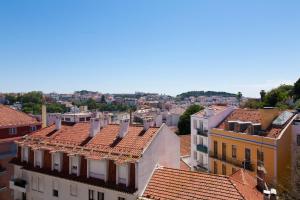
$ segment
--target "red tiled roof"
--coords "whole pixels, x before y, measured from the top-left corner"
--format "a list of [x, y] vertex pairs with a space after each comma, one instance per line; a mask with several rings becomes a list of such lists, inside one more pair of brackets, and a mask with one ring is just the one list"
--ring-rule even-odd
[[178, 136], [180, 137], [180, 155], [182, 156], [186, 156], [191, 154], [191, 148], [190, 150], [191, 144], [191, 136], [190, 134], [188, 135], [182, 135]]
[[92, 139], [89, 136], [90, 123], [78, 123], [72, 126], [68, 125], [62, 125], [60, 130], [55, 131], [55, 124], [40, 130], [18, 142], [21, 145], [29, 146], [33, 148], [41, 148], [53, 151], [62, 151], [71, 154], [77, 154], [82, 155], [88, 158], [95, 159], [108, 158], [116, 161], [117, 162], [133, 162], [138, 159], [139, 159], [143, 151], [152, 140], [158, 131], [159, 128], [150, 127], [147, 131], [143, 131], [143, 127], [139, 126], [129, 126], [127, 133], [123, 139], [118, 138], [119, 125], [114, 124], [110, 124], [104, 127]]
[[9, 107], [8, 106], [0, 105], [0, 128], [17, 127], [22, 126], [33, 125], [37, 125], [41, 123], [36, 120], [36, 119], [22, 112], [20, 112]]
[[155, 170], [155, 171], [143, 195], [146, 199], [175, 200], [185, 200], [198, 199], [213, 200], [217, 199], [222, 200], [240, 200], [244, 199], [244, 198], [237, 189], [228, 177], [226, 176], [195, 172], [183, 170], [174, 169], [162, 167]]
[[183, 170], [191, 170], [191, 168], [182, 160], [180, 160], [180, 169]]
[[225, 122], [230, 121], [239, 121], [248, 122], [257, 123], [261, 123], [262, 119], [261, 113], [256, 109], [236, 109], [217, 127], [223, 129], [225, 128]]
[[250, 173], [243, 169], [240, 169], [229, 177], [229, 178], [234, 184], [240, 193], [243, 195], [246, 200], [261, 200], [263, 199], [263, 195], [256, 189], [257, 182], [256, 178], [251, 175]]

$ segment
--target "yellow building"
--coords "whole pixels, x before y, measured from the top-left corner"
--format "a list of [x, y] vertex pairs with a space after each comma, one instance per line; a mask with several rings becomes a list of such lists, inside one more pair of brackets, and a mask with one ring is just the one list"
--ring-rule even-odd
[[210, 156], [210, 171], [217, 174], [230, 175], [238, 169], [240, 168], [244, 168], [264, 179], [267, 183], [277, 187], [283, 186], [288, 189], [290, 185], [291, 175], [291, 124], [294, 118], [296, 117], [294, 113], [286, 111], [282, 112], [273, 108], [266, 108], [257, 110], [247, 109], [236, 109], [217, 127], [211, 130], [209, 142]]

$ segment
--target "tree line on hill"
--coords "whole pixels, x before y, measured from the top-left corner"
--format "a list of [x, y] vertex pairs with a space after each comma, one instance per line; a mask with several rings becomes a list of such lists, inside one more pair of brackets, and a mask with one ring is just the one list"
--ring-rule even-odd
[[15, 95], [7, 94], [5, 95], [6, 103], [4, 103], [8, 105], [12, 105], [17, 102], [21, 103], [22, 107], [22, 111], [26, 113], [37, 114], [41, 114], [41, 108], [43, 103], [46, 102], [47, 108], [47, 112], [53, 113], [57, 112], [62, 113], [69, 111], [69, 110], [66, 106], [52, 101], [48, 101], [43, 97], [43, 93], [39, 91], [34, 91], [23, 94], [21, 94]]
[[[5, 97], [6, 101], [5, 104], [8, 105], [12, 105], [18, 102], [21, 103], [22, 107], [22, 111], [26, 113], [37, 114], [41, 114], [41, 110], [42, 104], [46, 104], [47, 106], [47, 112], [52, 113], [62, 113], [69, 112], [70, 108], [67, 107], [63, 104], [58, 103], [52, 99], [50, 98], [44, 97], [43, 93], [39, 91], [33, 91], [27, 93], [14, 95], [10, 94], [6, 94]], [[78, 106], [88, 106], [89, 111], [90, 110], [109, 111], [120, 111], [135, 110], [136, 108], [132, 106], [131, 107], [126, 105], [120, 104], [107, 104], [107, 103], [104, 96], [102, 96], [101, 100], [98, 102], [93, 99], [89, 99], [84, 101], [73, 101], [72, 104]]]
[[182, 93], [178, 95], [177, 94], [177, 98], [183, 99], [186, 98], [193, 96], [196, 97], [203, 96], [207, 96], [207, 97], [211, 96], [215, 96], [230, 97], [236, 97], [236, 94], [224, 92], [210, 91], [190, 91], [188, 92]]
[[288, 85], [284, 84], [277, 87], [267, 92], [265, 90], [261, 90], [260, 93], [260, 99], [248, 99], [242, 106], [242, 107], [255, 109], [259, 108], [268, 107], [277, 107], [281, 109], [295, 109], [300, 108], [300, 78], [292, 85]]

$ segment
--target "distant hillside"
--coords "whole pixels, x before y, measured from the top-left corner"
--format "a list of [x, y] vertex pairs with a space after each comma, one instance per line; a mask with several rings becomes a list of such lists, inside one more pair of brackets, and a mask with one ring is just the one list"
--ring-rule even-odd
[[212, 96], [216, 96], [231, 97], [235, 97], [236, 95], [236, 94], [224, 92], [208, 91], [190, 91], [188, 92], [182, 93], [178, 95], [177, 96], [177, 97], [184, 98], [192, 96], [196, 97], [201, 96], [208, 96], [206, 97]]

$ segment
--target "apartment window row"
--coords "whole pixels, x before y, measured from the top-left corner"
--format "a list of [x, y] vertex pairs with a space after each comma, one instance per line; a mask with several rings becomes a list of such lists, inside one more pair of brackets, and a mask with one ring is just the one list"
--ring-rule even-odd
[[[257, 150], [257, 165], [264, 165], [264, 153], [262, 150], [258, 149]], [[227, 157], [227, 144], [222, 142], [222, 160], [226, 161]], [[247, 148], [245, 148], [245, 155], [244, 160], [247, 162], [251, 162], [251, 149]], [[232, 145], [231, 148], [231, 158], [233, 159], [237, 159], [237, 147], [236, 145]], [[214, 151], [213, 152], [213, 156], [217, 158], [218, 156], [218, 142], [216, 141], [213, 142], [213, 147]], [[300, 138], [299, 141], [300, 143]]]
[[[97, 191], [90, 189], [89, 188], [88, 195], [88, 200], [105, 200], [105, 194], [102, 192]], [[127, 200], [123, 197], [118, 197], [118, 200]]]
[[17, 134], [17, 128], [13, 127], [14, 128], [9, 128], [9, 134], [13, 135]]
[[[107, 160], [87, 160], [87, 177], [95, 178], [107, 181], [108, 177], [108, 169], [109, 165]], [[120, 184], [127, 186], [129, 185], [129, 179], [130, 169], [129, 164], [124, 164], [122, 165], [117, 165], [116, 178], [115, 183]], [[62, 152], [51, 153], [51, 170], [59, 172], [63, 170], [63, 162], [64, 156]], [[69, 162], [69, 173], [78, 176], [80, 175], [80, 165], [81, 161], [79, 156], [68, 156]], [[45, 152], [42, 150], [34, 150], [34, 160], [33, 162], [35, 167], [42, 168], [45, 163], [43, 163], [45, 156], [49, 158], [49, 153], [48, 155], [44, 155]], [[29, 162], [30, 149], [27, 147], [23, 147], [21, 153], [21, 157], [22, 161]]]

